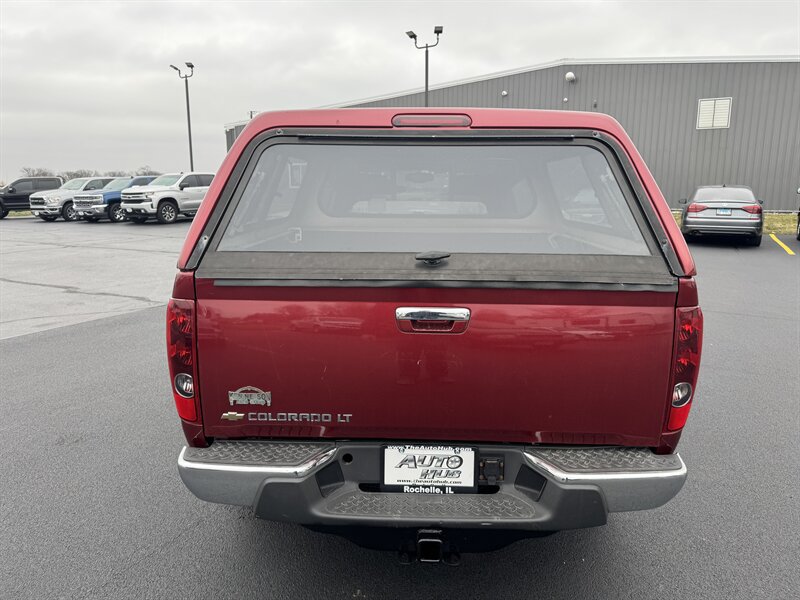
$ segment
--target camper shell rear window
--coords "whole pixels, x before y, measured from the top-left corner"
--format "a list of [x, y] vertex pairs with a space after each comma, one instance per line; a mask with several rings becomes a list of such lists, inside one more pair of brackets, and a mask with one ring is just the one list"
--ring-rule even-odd
[[[263, 144], [253, 152], [220, 219], [202, 267], [208, 273], [280, 279], [478, 281], [540, 281], [568, 277], [614, 281], [624, 274], [644, 280], [672, 281], [667, 267], [633, 193], [611, 150], [592, 140], [514, 140], [442, 139], [429, 136], [418, 139], [283, 138]], [[433, 251], [451, 255], [434, 269], [421, 267], [417, 255]]]

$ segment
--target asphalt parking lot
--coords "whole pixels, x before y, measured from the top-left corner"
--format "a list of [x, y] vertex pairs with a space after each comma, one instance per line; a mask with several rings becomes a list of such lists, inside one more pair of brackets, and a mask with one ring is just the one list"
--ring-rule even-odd
[[[792, 598], [800, 591], [800, 494], [797, 481], [800, 466], [800, 254], [792, 256], [766, 238], [761, 248], [744, 247], [731, 242], [700, 241], [690, 246], [698, 264], [701, 301], [705, 314], [705, 345], [698, 395], [679, 450], [689, 466], [689, 481], [675, 501], [656, 511], [611, 515], [608, 526], [525, 541], [493, 553], [465, 556], [461, 567], [398, 565], [395, 555], [364, 550], [338, 538], [312, 533], [298, 526], [255, 521], [246, 510], [202, 503], [185, 490], [177, 475], [176, 458], [183, 439], [169, 390], [163, 335], [164, 302], [169, 295], [177, 252], [188, 225], [45, 223], [29, 218], [0, 221], [0, 420], [0, 597], [5, 598], [454, 598]], [[800, 243], [784, 235], [782, 241], [797, 252]]]
[[129, 223], [44, 222], [38, 219], [5, 219], [0, 226], [0, 338], [6, 338], [162, 305], [170, 295], [178, 253], [190, 223], [185, 220], [167, 228], [152, 221], [141, 225]]

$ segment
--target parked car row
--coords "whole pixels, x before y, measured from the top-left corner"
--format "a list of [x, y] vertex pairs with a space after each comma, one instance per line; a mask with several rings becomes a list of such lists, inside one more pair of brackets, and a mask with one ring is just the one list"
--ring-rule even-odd
[[[0, 189], [0, 219], [4, 218], [12, 211], [29, 211], [45, 221], [54, 221], [60, 217], [67, 221], [85, 220], [93, 223], [105, 218], [113, 222], [131, 221], [140, 224], [152, 217], [162, 223], [173, 223], [181, 215], [191, 217], [196, 213], [214, 176], [212, 173], [190, 172], [154, 176], [77, 178], [64, 183], [60, 177], [23, 177]], [[681, 231], [687, 239], [702, 235], [735, 234], [746, 236], [749, 245], [760, 246], [762, 237], [763, 223], [762, 201], [757, 200], [749, 186], [699, 186], [690, 199], [681, 199], [682, 209]], [[800, 241], [800, 209], [797, 214], [796, 238]]]
[[173, 223], [181, 216], [194, 217], [214, 177], [214, 173], [198, 172], [184, 173], [171, 173], [158, 176], [115, 177], [88, 177], [72, 179], [65, 183], [58, 177], [28, 177], [17, 180], [0, 190], [0, 218], [7, 216], [10, 211], [30, 210], [33, 215], [45, 221], [56, 221], [59, 217], [67, 221], [85, 220], [93, 223], [105, 218], [113, 222], [131, 221], [139, 224], [153, 218], [162, 223]]

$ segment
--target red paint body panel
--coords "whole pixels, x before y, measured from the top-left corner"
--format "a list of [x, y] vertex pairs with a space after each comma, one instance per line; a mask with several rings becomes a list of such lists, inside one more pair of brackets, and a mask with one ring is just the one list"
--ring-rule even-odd
[[652, 175], [631, 140], [617, 121], [608, 115], [587, 112], [465, 108], [375, 108], [371, 109], [328, 109], [263, 113], [251, 121], [235, 142], [214, 179], [189, 231], [178, 261], [178, 268], [183, 269], [223, 188], [244, 148], [261, 132], [283, 127], [375, 128], [392, 129], [392, 117], [398, 114], [467, 114], [473, 122], [470, 128], [452, 128], [461, 130], [478, 129], [546, 129], [557, 128], [597, 130], [614, 137], [625, 150], [644, 187], [686, 275], [696, 275], [695, 265], [685, 242], [666, 202]]
[[[607, 115], [575, 112], [458, 108], [415, 109], [411, 108], [317, 110], [265, 113], [254, 119], [237, 139], [218, 172], [188, 234], [179, 261], [174, 297], [196, 299], [198, 379], [195, 385], [202, 400], [197, 424], [183, 423], [191, 445], [204, 445], [207, 438], [277, 437], [455, 441], [648, 446], [663, 452], [673, 452], [681, 433], [667, 431], [675, 341], [676, 306], [696, 307], [695, 265], [668, 206], [645, 163], [618, 122]], [[462, 131], [486, 129], [583, 129], [601, 132], [617, 140], [639, 179], [685, 273], [677, 292], [450, 288], [273, 287], [266, 285], [219, 285], [186, 271], [188, 260], [242, 152], [260, 133], [280, 128], [359, 128], [392, 129], [393, 116], [407, 114], [468, 114], [471, 127], [452, 127]], [[469, 308], [472, 316], [463, 331], [440, 326], [438, 331], [417, 331], [396, 321], [397, 307]], [[227, 394], [249, 385], [271, 392], [271, 406], [232, 404]], [[233, 411], [246, 415], [240, 420], [222, 420], [222, 414]]]
[[[205, 435], [213, 437], [268, 436], [609, 444], [657, 447], [664, 426], [665, 392], [669, 386], [676, 294], [659, 292], [622, 292], [561, 290], [297, 288], [215, 286], [212, 280], [196, 280], [200, 384]], [[396, 326], [395, 309], [401, 306], [468, 307], [472, 313], [467, 329], [462, 334], [404, 333]], [[247, 384], [272, 393], [272, 406], [231, 406], [227, 394]], [[224, 421], [219, 417], [227, 411], [271, 413], [273, 421]], [[278, 420], [285, 413], [332, 414], [331, 423], [294, 422]], [[351, 415], [346, 422], [336, 422], [339, 415]]]

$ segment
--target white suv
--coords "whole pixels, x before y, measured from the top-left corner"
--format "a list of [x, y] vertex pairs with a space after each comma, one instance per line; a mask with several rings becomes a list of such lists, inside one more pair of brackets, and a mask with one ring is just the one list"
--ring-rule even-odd
[[121, 207], [128, 219], [135, 223], [142, 223], [153, 216], [161, 223], [174, 223], [179, 215], [194, 216], [197, 211], [214, 176], [214, 173], [189, 172], [191, 173], [175, 173], [161, 175], [145, 186], [132, 187], [122, 191], [121, 198]]

